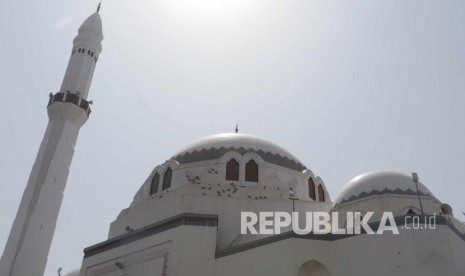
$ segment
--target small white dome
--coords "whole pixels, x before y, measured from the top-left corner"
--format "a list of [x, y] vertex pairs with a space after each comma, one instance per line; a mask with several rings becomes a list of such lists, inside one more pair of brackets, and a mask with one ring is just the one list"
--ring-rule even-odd
[[235, 151], [244, 154], [249, 152], [253, 152], [261, 156], [265, 161], [295, 170], [300, 171], [307, 169], [297, 158], [281, 147], [271, 142], [256, 136], [238, 133], [223, 133], [206, 137], [194, 142], [177, 152], [172, 158], [180, 163], [188, 163], [221, 158], [222, 155], [229, 151]]
[[[375, 171], [369, 171], [351, 179], [344, 187], [337, 198], [334, 202], [334, 206], [374, 195], [392, 194], [411, 195], [417, 196], [415, 184], [411, 176], [399, 172], [383, 170], [377, 170]], [[434, 198], [433, 194], [419, 181], [418, 186], [419, 195], [424, 196], [428, 196]]]

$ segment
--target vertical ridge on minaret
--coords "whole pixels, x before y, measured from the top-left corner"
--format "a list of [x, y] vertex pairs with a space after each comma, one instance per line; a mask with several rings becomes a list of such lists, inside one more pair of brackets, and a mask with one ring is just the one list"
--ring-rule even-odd
[[97, 61], [102, 49], [101, 42], [103, 38], [101, 16], [96, 12], [87, 18], [80, 27], [78, 34], [74, 40], [70, 58], [60, 91], [54, 94], [50, 93], [47, 108], [49, 120], [47, 127], [23, 195], [2, 256], [0, 260], [0, 276], [16, 276], [43, 275], [54, 233], [57, 219], [59, 213], [77, 138], [81, 127], [87, 120], [90, 114], [90, 107], [91, 101], [87, 100], [88, 93]]

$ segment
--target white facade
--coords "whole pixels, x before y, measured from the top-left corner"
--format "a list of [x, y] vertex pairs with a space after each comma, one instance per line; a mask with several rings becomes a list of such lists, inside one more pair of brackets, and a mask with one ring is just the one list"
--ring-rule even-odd
[[[381, 171], [368, 172], [355, 178], [348, 183], [336, 200], [332, 203], [322, 180], [292, 155], [278, 146], [255, 136], [234, 133], [214, 135], [195, 142], [178, 152], [169, 160], [155, 168], [137, 192], [131, 205], [122, 211], [110, 227], [108, 240], [85, 249], [85, 255], [81, 269], [80, 276], [153, 275], [209, 275], [213, 276], [242, 275], [296, 275], [300, 276], [355, 275], [465, 275], [465, 225], [454, 218], [452, 214], [422, 183], [418, 183], [418, 193], [411, 177], [397, 172]], [[392, 212], [399, 227], [399, 235], [387, 231], [381, 235], [369, 235], [365, 233], [354, 235], [319, 234], [297, 235], [288, 227], [281, 234], [271, 235], [240, 234], [240, 214], [244, 212], [300, 212], [302, 218], [305, 212], [339, 212], [340, 226], [345, 225], [344, 213], [359, 212], [364, 216], [370, 211], [376, 212], [368, 222], [375, 223], [381, 219], [380, 213], [387, 211]], [[258, 181], [246, 181], [247, 164], [251, 159], [258, 165]], [[228, 180], [228, 161], [237, 160], [239, 171], [237, 181]], [[163, 186], [164, 178], [170, 179], [170, 185]], [[430, 223], [435, 214], [434, 230]], [[324, 192], [320, 198], [319, 189]]]
[[64, 79], [61, 90], [54, 95], [51, 93], [47, 109], [49, 118], [49, 122], [24, 193], [0, 262], [0, 276], [20, 276], [43, 275], [55, 228], [56, 222], [59, 212], [80, 127], [86, 122], [90, 113], [89, 102], [86, 100], [97, 58], [101, 51], [101, 42], [103, 38], [100, 15], [94, 12], [82, 25], [74, 41], [72, 53]]

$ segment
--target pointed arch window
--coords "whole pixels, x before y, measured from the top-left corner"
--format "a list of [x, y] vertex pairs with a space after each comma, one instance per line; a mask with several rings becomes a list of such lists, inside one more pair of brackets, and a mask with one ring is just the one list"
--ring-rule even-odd
[[246, 163], [245, 170], [245, 181], [252, 182], [258, 182], [259, 172], [258, 164], [253, 160], [251, 159]]
[[318, 187], [318, 197], [320, 202], [325, 202], [325, 193], [323, 188], [321, 184]]
[[308, 180], [308, 194], [311, 199], [316, 200], [315, 184], [312, 178], [310, 177]]
[[170, 188], [171, 187], [172, 175], [172, 170], [169, 166], [168, 169], [165, 171], [163, 179], [163, 183], [162, 190], [165, 190]]
[[150, 191], [150, 195], [156, 194], [158, 192], [160, 179], [160, 176], [157, 172], [153, 177], [151, 181]]
[[239, 163], [233, 158], [228, 161], [226, 165], [226, 180], [235, 181], [239, 181]]

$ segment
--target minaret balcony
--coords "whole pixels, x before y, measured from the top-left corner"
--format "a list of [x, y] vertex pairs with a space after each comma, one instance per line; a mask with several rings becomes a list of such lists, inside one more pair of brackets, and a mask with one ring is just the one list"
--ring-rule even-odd
[[52, 103], [57, 102], [64, 102], [71, 103], [81, 108], [86, 112], [87, 116], [89, 116], [91, 112], [90, 106], [91, 102], [86, 100], [75, 94], [59, 92], [53, 95], [51, 92], [49, 101], [47, 107], [51, 105]]

